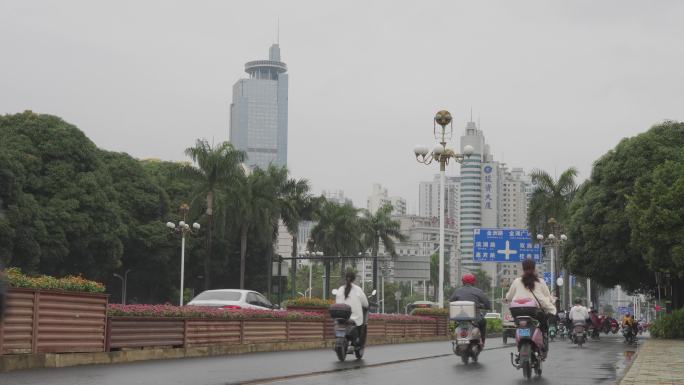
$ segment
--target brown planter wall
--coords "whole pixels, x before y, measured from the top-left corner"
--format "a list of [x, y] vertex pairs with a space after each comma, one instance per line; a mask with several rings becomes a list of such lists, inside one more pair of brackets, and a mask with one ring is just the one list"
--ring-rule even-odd
[[185, 326], [183, 319], [166, 318], [110, 317], [108, 323], [107, 346], [107, 350], [123, 348], [131, 348], [161, 346], [184, 346]]
[[105, 350], [105, 338], [107, 295], [60, 291], [10, 288], [7, 295], [7, 311], [4, 319], [0, 325], [0, 354], [59, 352], [97, 352]]
[[258, 319], [241, 321], [237, 320], [219, 320], [129, 317], [111, 317], [108, 324], [108, 350], [126, 348], [160, 347], [165, 346], [184, 347], [260, 343], [294, 341], [310, 341], [323, 340], [324, 323], [322, 321], [308, 320], [299, 321]]
[[322, 314], [325, 318], [324, 339], [334, 339], [334, 320], [330, 317], [328, 308], [313, 307], [301, 306], [288, 306], [286, 310], [291, 311], [309, 312], [313, 313]]

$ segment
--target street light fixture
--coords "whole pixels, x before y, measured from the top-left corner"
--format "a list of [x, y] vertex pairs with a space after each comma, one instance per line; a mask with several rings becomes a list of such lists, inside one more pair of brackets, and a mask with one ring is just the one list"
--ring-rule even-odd
[[[464, 146], [461, 154], [456, 153], [455, 151], [446, 147], [448, 141], [453, 134], [452, 116], [449, 112], [445, 110], [438, 111], [433, 120], [433, 133], [440, 145], [435, 147], [430, 154], [427, 146], [418, 146], [414, 148], [414, 153], [418, 162], [428, 165], [434, 161], [439, 163], [440, 167], [440, 232], [438, 292], [438, 305], [441, 309], [444, 305], [444, 294], [443, 290], [444, 280], [444, 262], [445, 214], [445, 169], [451, 159], [459, 163], [461, 163], [472, 155], [474, 151], [473, 147], [469, 145]], [[374, 280], [374, 290], [377, 280], [377, 258], [375, 258], [373, 270]], [[447, 134], [447, 124], [450, 128]], [[438, 124], [441, 128], [438, 131]]]
[[[560, 299], [558, 291], [559, 284], [556, 275], [556, 255], [560, 248], [561, 244], [568, 240], [568, 237], [564, 234], [559, 234], [558, 238], [553, 232], [544, 237], [542, 234], [538, 234], [536, 238], [541, 244], [546, 243], [550, 248], [551, 253], [550, 262], [551, 276], [553, 291], [557, 299], [556, 304], [557, 309], [560, 309]], [[555, 219], [553, 217], [548, 221], [554, 232], [558, 232]], [[546, 238], [547, 242], [544, 242]], [[568, 282], [570, 281], [568, 277]]]
[[127, 290], [127, 277], [131, 269], [127, 269], [122, 277], [120, 274], [114, 273], [113, 276], [120, 279], [122, 284], [121, 304], [124, 305], [126, 304]]
[[199, 223], [193, 223], [192, 227], [186, 222], [189, 209], [188, 204], [181, 204], [180, 210], [183, 220], [179, 221], [177, 226], [172, 222], [167, 222], [166, 225], [173, 233], [181, 235], [181, 262], [179, 306], [183, 306], [184, 282], [184, 270], [185, 248], [185, 240], [186, 234], [195, 234], [199, 231], [201, 227]]

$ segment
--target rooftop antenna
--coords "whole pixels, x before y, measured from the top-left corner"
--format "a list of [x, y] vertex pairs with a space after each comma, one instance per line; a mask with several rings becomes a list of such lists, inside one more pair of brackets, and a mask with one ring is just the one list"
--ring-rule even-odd
[[470, 122], [473, 122], [473, 117], [472, 106], [470, 109]]
[[276, 44], [280, 45], [279, 44], [279, 17], [277, 17], [277, 31]]

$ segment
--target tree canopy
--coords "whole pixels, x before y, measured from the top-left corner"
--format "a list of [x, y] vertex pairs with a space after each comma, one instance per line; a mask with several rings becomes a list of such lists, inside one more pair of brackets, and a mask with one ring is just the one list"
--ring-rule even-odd
[[664, 122], [633, 138], [624, 139], [612, 150], [595, 162], [590, 179], [579, 190], [570, 210], [569, 240], [567, 257], [570, 268], [575, 273], [591, 277], [603, 285], [609, 287], [619, 284], [628, 290], [648, 290], [655, 285], [655, 271], [671, 271], [678, 266], [682, 244], [681, 230], [684, 219], [676, 207], [684, 204], [679, 189], [682, 182], [681, 166], [684, 162], [684, 123]]

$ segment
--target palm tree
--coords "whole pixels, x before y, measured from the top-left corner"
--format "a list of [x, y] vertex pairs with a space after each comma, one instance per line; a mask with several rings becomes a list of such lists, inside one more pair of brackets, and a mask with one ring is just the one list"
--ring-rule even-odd
[[271, 228], [274, 235], [277, 230], [277, 224], [280, 209], [278, 199], [283, 174], [287, 174], [287, 169], [270, 166], [266, 171], [256, 167], [252, 172], [242, 174], [233, 188], [230, 201], [231, 213], [235, 218], [239, 229], [240, 243], [240, 289], [244, 289], [245, 285], [246, 258], [248, 237], [251, 231], [257, 228]]
[[532, 182], [535, 187], [533, 191], [529, 209], [529, 223], [531, 234], [546, 234], [553, 229], [549, 229], [548, 220], [554, 217], [558, 223], [565, 223], [568, 215], [568, 208], [577, 190], [575, 179], [577, 175], [577, 171], [573, 166], [563, 172], [556, 181], [546, 172], [542, 170], [534, 170], [531, 174], [531, 178]]
[[396, 256], [395, 245], [395, 239], [399, 241], [405, 241], [406, 237], [400, 232], [400, 225], [399, 221], [393, 220], [391, 216], [393, 207], [390, 203], [386, 203], [374, 214], [364, 209], [365, 216], [361, 219], [361, 228], [364, 246], [371, 251], [371, 255], [373, 258], [373, 289], [377, 289], [377, 283], [378, 267], [377, 258], [381, 242], [385, 249], [392, 257]]
[[[281, 209], [281, 217], [288, 231], [292, 238], [292, 257], [296, 259], [298, 250], [298, 235], [300, 222], [303, 220], [312, 220], [316, 211], [319, 200], [311, 196], [309, 182], [305, 179], [288, 179], [282, 188], [280, 205]], [[296, 281], [297, 261], [293, 258], [291, 266], [291, 285], [292, 297], [296, 296]]]
[[[325, 201], [322, 205], [317, 216], [318, 223], [313, 228], [311, 234], [313, 247], [323, 252], [326, 257], [334, 256], [355, 255], [361, 248], [358, 218], [357, 215], [359, 211], [351, 203], [339, 204], [329, 201]], [[325, 258], [326, 276], [324, 291], [326, 297], [330, 288], [330, 259]]]
[[194, 164], [181, 166], [180, 172], [194, 180], [194, 188], [190, 205], [192, 209], [203, 208], [207, 219], [206, 234], [206, 252], [204, 262], [204, 283], [205, 289], [210, 289], [210, 274], [211, 270], [210, 263], [212, 255], [212, 235], [214, 224], [214, 212], [217, 208], [217, 203], [222, 202], [226, 192], [226, 187], [235, 182], [241, 174], [241, 164], [245, 158], [245, 152], [235, 149], [229, 142], [223, 142], [213, 147], [204, 139], [197, 139], [195, 146], [187, 148], [184, 153], [191, 158]]

